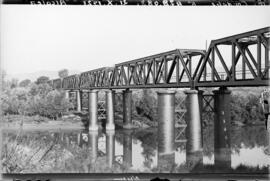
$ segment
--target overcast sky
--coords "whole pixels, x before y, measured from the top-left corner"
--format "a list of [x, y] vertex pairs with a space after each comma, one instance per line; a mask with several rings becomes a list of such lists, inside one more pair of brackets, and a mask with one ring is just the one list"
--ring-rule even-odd
[[265, 27], [270, 26], [270, 6], [266, 7], [149, 7], [126, 7], [70, 6], [13, 6], [1, 5], [1, 59], [2, 67], [9, 74], [28, 73], [43, 70], [50, 70], [57, 71], [63, 68], [75, 70], [84, 71], [106, 66], [113, 66], [114, 64], [178, 48], [205, 49], [206, 44], [206, 40], [216, 39], [243, 32]]

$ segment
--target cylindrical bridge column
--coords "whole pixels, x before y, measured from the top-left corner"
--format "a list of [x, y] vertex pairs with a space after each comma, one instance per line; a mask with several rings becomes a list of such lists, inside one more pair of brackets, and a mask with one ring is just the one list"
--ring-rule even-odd
[[80, 112], [81, 112], [81, 94], [80, 90], [77, 90], [76, 93], [77, 99], [76, 97], [77, 105], [77, 111]]
[[187, 127], [186, 131], [187, 143], [187, 152], [193, 153], [202, 151], [202, 135], [201, 130], [202, 132], [201, 123], [201, 115], [200, 102], [202, 101], [199, 101], [198, 91], [196, 90], [186, 90], [185, 93], [187, 95], [186, 100], [186, 110], [187, 108], [186, 117]]
[[231, 90], [230, 92], [227, 88], [223, 88], [223, 87], [218, 90], [213, 90], [214, 96], [214, 108], [215, 112], [214, 125], [214, 141], [215, 155], [216, 153], [215, 159], [216, 157], [215, 162], [217, 162], [221, 161], [224, 165], [224, 161], [226, 161], [229, 167], [231, 162], [230, 159], [230, 154], [231, 156], [230, 149], [230, 121], [231, 123], [230, 116], [231, 116], [230, 111], [230, 98]]
[[[70, 91], [69, 90], [65, 90], [65, 99], [69, 100], [67, 101], [70, 102], [70, 96], [69, 95]], [[68, 113], [69, 109], [69, 108], [67, 108], [66, 110]]]
[[98, 94], [97, 90], [90, 90], [89, 93], [89, 130], [92, 131], [97, 131], [98, 129], [98, 111], [97, 107], [98, 99]]
[[113, 130], [115, 129], [114, 116], [114, 103], [115, 95], [115, 91], [111, 90], [107, 90], [109, 91], [106, 91], [106, 121], [107, 119], [106, 124], [106, 130]]
[[111, 169], [111, 166], [112, 168], [115, 158], [115, 131], [113, 130], [109, 130], [111, 131], [106, 131], [106, 151], [107, 159], [107, 163]]
[[175, 91], [171, 91], [165, 90], [167, 91], [161, 91], [157, 92], [158, 96], [158, 150], [159, 154], [170, 154], [174, 152], [175, 146]]
[[127, 89], [123, 91], [123, 119], [124, 125], [123, 123], [123, 128], [127, 129], [131, 129], [132, 127], [132, 91], [131, 91], [128, 89]]

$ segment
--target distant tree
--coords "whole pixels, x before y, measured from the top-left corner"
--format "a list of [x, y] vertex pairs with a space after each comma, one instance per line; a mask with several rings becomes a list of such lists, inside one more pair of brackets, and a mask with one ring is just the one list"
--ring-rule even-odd
[[60, 78], [62, 78], [67, 77], [69, 73], [67, 69], [63, 69], [59, 71], [58, 74]]
[[41, 76], [37, 79], [36, 83], [39, 84], [43, 84], [48, 82], [49, 81], [49, 77], [45, 76]]
[[24, 80], [19, 83], [20, 88], [21, 87], [27, 87], [31, 82], [31, 80], [30, 79], [26, 79]]
[[2, 69], [0, 69], [0, 89], [1, 87], [2, 91], [5, 86], [5, 80], [6, 72]]
[[13, 78], [10, 83], [10, 88], [14, 88], [18, 86], [18, 79], [15, 79]]

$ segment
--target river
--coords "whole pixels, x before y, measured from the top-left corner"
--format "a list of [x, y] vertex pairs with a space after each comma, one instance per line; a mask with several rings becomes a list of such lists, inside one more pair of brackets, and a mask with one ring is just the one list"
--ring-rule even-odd
[[191, 154], [186, 151], [186, 140], [184, 132], [186, 128], [181, 128], [175, 130], [176, 134], [181, 133], [174, 144], [175, 148], [174, 152], [167, 154], [162, 154], [158, 148], [159, 143], [157, 129], [155, 128], [140, 130], [119, 130], [107, 132], [103, 131], [95, 132], [90, 132], [86, 130], [59, 129], [43, 130], [22, 130], [18, 131], [10, 130], [2, 130], [2, 168], [4, 173], [158, 173], [217, 173], [269, 173], [270, 156], [265, 152], [268, 146], [267, 133], [263, 126], [256, 126], [234, 127], [230, 130], [230, 147], [225, 149], [215, 149], [214, 140], [213, 127], [209, 126], [203, 129], [203, 150], [202, 154]]

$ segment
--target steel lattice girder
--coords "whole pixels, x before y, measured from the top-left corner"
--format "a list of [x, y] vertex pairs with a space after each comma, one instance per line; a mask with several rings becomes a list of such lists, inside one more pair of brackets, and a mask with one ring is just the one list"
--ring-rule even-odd
[[[113, 67], [106, 67], [81, 73], [80, 75], [74, 75], [64, 78], [63, 80], [59, 79], [53, 80], [52, 83], [54, 88], [72, 89], [114, 89], [137, 88], [179, 88], [196, 87], [245, 86], [267, 86], [269, 79], [269, 43], [270, 27], [260, 29], [212, 41], [207, 52], [202, 50], [182, 49], [178, 49], [138, 59], [117, 64]], [[225, 54], [220, 50], [220, 46], [225, 46], [229, 47], [230, 58], [225, 59]], [[256, 46], [255, 52], [250, 50], [250, 46]], [[239, 71], [242, 75], [239, 79]], [[241, 62], [241, 69], [238, 68]], [[224, 72], [219, 72], [220, 68]], [[261, 54], [264, 49], [264, 55]], [[239, 60], [242, 56], [242, 61]], [[216, 66], [218, 62], [220, 65]]]
[[52, 87], [55, 89], [62, 89], [63, 88], [61, 84], [61, 82], [62, 82], [60, 78], [58, 79], [56, 79], [52, 80]]
[[201, 50], [185, 50], [177, 49], [175, 50], [139, 59], [118, 64], [115, 65], [110, 87], [113, 88], [136, 88], [159, 87], [171, 87], [172, 85], [179, 86], [182, 82], [189, 86], [193, 83], [195, 77], [196, 71], [194, 75], [191, 70], [191, 63], [194, 56], [199, 56], [201, 60], [193, 63], [200, 63], [204, 56], [205, 52]]
[[82, 89], [100, 88], [109, 88], [112, 75], [113, 71], [113, 68], [109, 67], [105, 67], [103, 68], [97, 69], [81, 73], [80, 75], [80, 79], [79, 88]]
[[[252, 31], [228, 37], [212, 41], [206, 54], [201, 67], [197, 76], [195, 83], [197, 87], [229, 86], [267, 86], [269, 81], [269, 41], [270, 27]], [[220, 51], [219, 47], [223, 47], [228, 47], [231, 52], [226, 52], [232, 55], [226, 62], [225, 60], [225, 54]], [[221, 72], [216, 69], [221, 67], [223, 70], [224, 79], [220, 76]], [[257, 47], [253, 52], [249, 49], [252, 45]], [[222, 65], [219, 67], [217, 66], [216, 63], [220, 63]], [[262, 55], [262, 50], [264, 50], [264, 55]], [[243, 61], [239, 61], [241, 56]], [[241, 74], [241, 77], [237, 76], [237, 75]], [[207, 72], [211, 72], [208, 75]]]
[[62, 88], [64, 89], [68, 89], [70, 90], [75, 89], [79, 89], [79, 82], [80, 80], [79, 75], [75, 74], [77, 75], [73, 75], [63, 78], [62, 83]]

